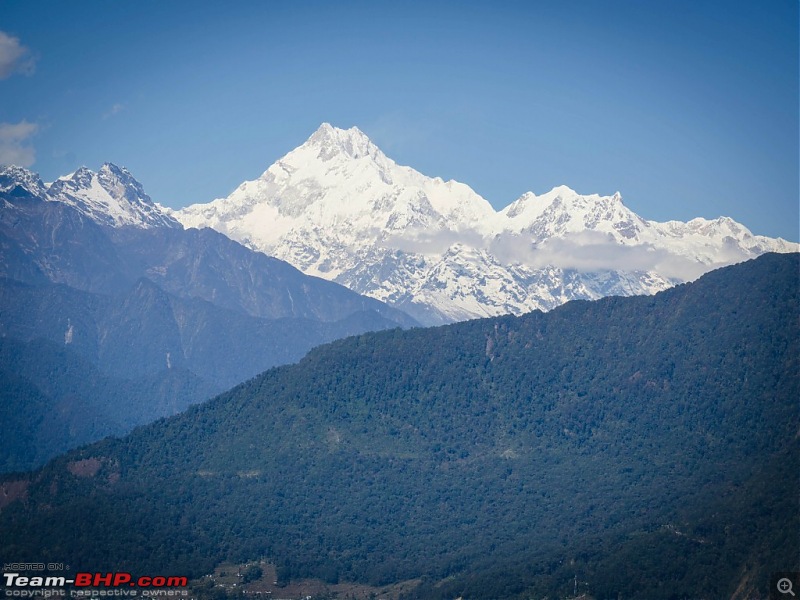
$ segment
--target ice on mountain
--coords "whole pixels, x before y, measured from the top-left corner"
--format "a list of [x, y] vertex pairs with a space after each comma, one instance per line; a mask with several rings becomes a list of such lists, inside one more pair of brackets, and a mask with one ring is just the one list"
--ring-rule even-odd
[[258, 179], [243, 183], [229, 197], [187, 207], [173, 214], [187, 227], [212, 227], [252, 247], [292, 263], [306, 273], [334, 280], [360, 293], [389, 301], [430, 323], [551, 308], [572, 298], [596, 298], [610, 294], [648, 294], [698, 276], [704, 271], [768, 251], [798, 251], [798, 245], [753, 235], [745, 228], [729, 219], [661, 223], [645, 220], [625, 206], [619, 191], [610, 196], [582, 195], [564, 184], [538, 196], [530, 191], [499, 212], [466, 184], [429, 177], [391, 160], [357, 128], [342, 130], [325, 123], [303, 144], [270, 166]]

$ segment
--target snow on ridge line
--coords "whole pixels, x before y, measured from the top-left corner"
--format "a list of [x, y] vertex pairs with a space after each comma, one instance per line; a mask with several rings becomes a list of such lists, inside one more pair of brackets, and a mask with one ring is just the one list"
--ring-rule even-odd
[[[48, 202], [60, 202], [71, 206], [95, 222], [112, 227], [132, 226], [145, 228], [160, 227], [183, 227], [179, 222], [146, 194], [143, 187], [126, 168], [107, 162], [102, 165], [97, 173], [84, 166], [46, 185], [42, 183], [38, 174], [20, 167], [9, 166], [0, 168], [0, 177], [6, 177], [17, 185], [22, 187], [34, 196]], [[35, 186], [28, 185], [32, 181], [37, 182]]]
[[564, 184], [538, 196], [528, 191], [499, 212], [466, 184], [428, 177], [387, 157], [358, 129], [341, 130], [324, 123], [307, 141], [279, 159], [257, 179], [241, 183], [228, 197], [174, 211], [175, 217], [187, 227], [211, 227], [248, 246], [291, 263], [304, 272], [336, 281], [359, 293], [390, 302], [426, 323], [441, 322], [554, 307], [570, 299], [652, 293], [697, 277], [711, 268], [753, 257], [767, 251], [800, 250], [800, 245], [754, 235], [732, 219], [660, 223], [643, 219], [625, 206], [619, 191], [610, 196], [582, 195]]
[[126, 169], [107, 164], [97, 174], [83, 168], [50, 184], [48, 199], [70, 203], [93, 219], [110, 225], [210, 227], [249, 247], [288, 262], [306, 273], [335, 281], [359, 293], [387, 301], [427, 324], [540, 309], [548, 310], [573, 298], [595, 299], [607, 295], [650, 294], [694, 278], [713, 268], [751, 258], [768, 251], [800, 251], [800, 245], [755, 235], [728, 217], [659, 223], [643, 219], [624, 205], [619, 191], [610, 196], [582, 195], [564, 184], [540, 195], [527, 192], [500, 211], [464, 183], [427, 177], [412, 168], [398, 165], [356, 128], [341, 130], [324, 123], [307, 141], [276, 161], [257, 179], [243, 182], [228, 197], [175, 210], [154, 203]]

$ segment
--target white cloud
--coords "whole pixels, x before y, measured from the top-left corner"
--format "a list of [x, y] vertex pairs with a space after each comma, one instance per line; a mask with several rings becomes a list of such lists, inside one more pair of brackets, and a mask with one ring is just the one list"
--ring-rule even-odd
[[452, 245], [458, 243], [480, 250], [485, 250], [505, 266], [521, 265], [534, 269], [553, 267], [587, 273], [613, 271], [636, 272], [655, 272], [665, 277], [686, 281], [695, 279], [715, 266], [737, 262], [746, 258], [736, 249], [727, 253], [720, 253], [714, 265], [703, 264], [648, 244], [629, 246], [618, 243], [611, 235], [594, 231], [585, 231], [552, 238], [537, 245], [533, 244], [528, 236], [505, 232], [488, 239], [473, 231], [458, 232], [449, 230], [442, 230], [437, 232], [409, 231], [401, 235], [390, 236], [382, 241], [385, 247], [422, 255], [441, 255]]
[[440, 256], [456, 243], [478, 250], [487, 252], [505, 267], [523, 266], [535, 270], [551, 267], [585, 273], [600, 273], [612, 271], [656, 273], [663, 277], [679, 281], [692, 281], [712, 269], [746, 260], [751, 257], [732, 240], [703, 262], [648, 243], [629, 245], [619, 243], [611, 234], [588, 230], [550, 238], [538, 244], [532, 243], [530, 236], [507, 232], [500, 233], [489, 239], [474, 231], [456, 231], [446, 229], [438, 231], [410, 230], [384, 238], [381, 243], [384, 247], [415, 254]]
[[19, 39], [0, 30], [0, 80], [5, 79], [16, 73], [20, 73], [26, 75], [31, 75], [35, 69], [35, 60], [31, 55], [29, 49], [21, 44]]
[[406, 252], [428, 255], [439, 255], [443, 253], [451, 246], [457, 243], [479, 249], [485, 246], [484, 238], [476, 232], [470, 230], [458, 231], [447, 229], [435, 231], [416, 229], [407, 231], [402, 234], [388, 236], [381, 242], [384, 247], [400, 250]]
[[491, 242], [490, 251], [504, 264], [521, 264], [536, 269], [550, 266], [582, 272], [600, 272], [614, 270], [630, 272], [652, 271], [668, 278], [686, 281], [692, 281], [712, 268], [746, 259], [740, 250], [733, 248], [717, 254], [714, 264], [704, 264], [692, 259], [674, 254], [663, 248], [657, 248], [651, 244], [641, 244], [634, 246], [620, 244], [607, 234], [590, 230], [549, 239], [535, 246], [522, 236], [511, 234], [500, 235]]
[[23, 167], [30, 167], [35, 161], [35, 150], [30, 143], [30, 139], [38, 130], [38, 125], [24, 120], [16, 124], [8, 123], [0, 123], [0, 164], [11, 164]]
[[125, 105], [121, 103], [116, 103], [101, 117], [105, 120], [121, 112], [125, 107]]

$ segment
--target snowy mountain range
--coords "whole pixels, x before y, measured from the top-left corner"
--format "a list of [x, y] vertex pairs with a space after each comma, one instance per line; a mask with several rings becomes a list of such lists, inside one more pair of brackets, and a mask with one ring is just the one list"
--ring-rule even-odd
[[96, 173], [84, 167], [49, 184], [44, 184], [38, 176], [24, 168], [13, 166], [0, 167], [0, 193], [10, 193], [18, 196], [25, 193], [35, 197], [67, 204], [99, 224], [115, 227], [134, 226], [142, 228], [165, 227], [181, 227], [178, 222], [154, 202], [145, 192], [143, 187], [128, 170], [106, 162]]
[[499, 212], [466, 184], [429, 177], [391, 160], [358, 128], [343, 130], [324, 123], [306, 142], [274, 163], [257, 179], [244, 182], [226, 198], [173, 210], [156, 204], [126, 169], [106, 162], [96, 174], [85, 167], [46, 185], [35, 174], [17, 167], [0, 167], [0, 194], [26, 194], [67, 204], [102, 225], [114, 227], [159, 228], [212, 228], [254, 250], [288, 262], [309, 275], [321, 277], [401, 309], [423, 324], [434, 324], [510, 313], [519, 314], [536, 309], [549, 310], [571, 299], [596, 299], [604, 296], [650, 294], [696, 278], [710, 270], [770, 252], [800, 252], [800, 244], [755, 235], [730, 218], [659, 222], [645, 220], [626, 207], [620, 196], [582, 195], [563, 185], [541, 195], [528, 192]]
[[799, 244], [752, 234], [747, 228], [729, 218], [660, 222], [645, 220], [628, 209], [619, 196], [582, 195], [563, 185], [539, 196], [529, 192], [499, 212], [466, 184], [429, 177], [391, 160], [356, 127], [344, 131], [324, 123], [305, 143], [274, 163], [257, 179], [244, 182], [226, 198], [167, 212], [186, 227], [213, 228], [253, 249], [287, 261], [304, 272], [337, 282], [359, 293], [380, 299], [404, 310], [422, 323], [433, 324], [540, 309], [547, 310], [573, 299], [595, 299], [603, 296], [649, 294], [695, 278], [714, 268], [746, 260], [767, 252], [792, 252], [800, 250]]

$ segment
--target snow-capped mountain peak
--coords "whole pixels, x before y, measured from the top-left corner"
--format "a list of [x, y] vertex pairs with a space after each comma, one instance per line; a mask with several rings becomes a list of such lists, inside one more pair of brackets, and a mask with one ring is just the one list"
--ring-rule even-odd
[[186, 227], [211, 227], [253, 248], [287, 261], [303, 271], [341, 283], [355, 291], [395, 304], [422, 322], [432, 323], [554, 307], [570, 299], [651, 293], [694, 278], [715, 267], [750, 258], [766, 251], [798, 251], [798, 245], [753, 235], [742, 226], [730, 220], [657, 223], [643, 219], [624, 205], [620, 192], [608, 196], [580, 194], [564, 184], [538, 196], [530, 191], [499, 212], [465, 184], [428, 177], [389, 158], [358, 128], [339, 129], [324, 122], [303, 144], [271, 165], [258, 179], [245, 182], [225, 198], [186, 207], [172, 214]]
[[126, 168], [105, 162], [97, 173], [85, 167], [81, 167], [76, 171], [53, 182], [46, 191], [46, 200], [67, 203], [98, 223], [115, 227], [132, 226], [145, 228], [158, 227], [176, 227], [180, 226], [175, 219], [157, 206], [145, 192], [143, 187]]
[[97, 177], [101, 187], [107, 191], [109, 195], [119, 201], [125, 200], [131, 204], [141, 203], [151, 205], [153, 204], [152, 200], [145, 192], [142, 185], [136, 180], [126, 168], [117, 166], [112, 163], [104, 163], [98, 172]]
[[624, 244], [633, 241], [642, 241], [640, 235], [648, 227], [647, 223], [623, 204], [621, 193], [617, 192], [610, 196], [602, 196], [597, 194], [583, 195], [566, 186], [558, 186], [546, 193], [538, 196], [531, 192], [527, 192], [499, 213], [506, 218], [504, 229], [509, 232], [530, 235], [533, 244], [555, 236], [560, 236], [587, 231], [593, 231], [612, 235], [617, 241]]
[[39, 197], [45, 193], [45, 187], [39, 175], [27, 169], [13, 165], [0, 165], [0, 193], [8, 193], [12, 195], [18, 195], [25, 194]]
[[376, 158], [385, 157], [381, 151], [377, 148], [367, 136], [356, 127], [345, 130], [336, 128], [327, 123], [323, 123], [301, 148], [305, 147], [316, 148], [320, 151], [318, 157], [322, 160], [328, 160], [340, 153], [350, 158], [357, 159], [365, 157]]
[[193, 205], [175, 213], [185, 226], [210, 226], [268, 253], [282, 254], [276, 243], [293, 245], [301, 255], [300, 245], [308, 238], [326, 238], [327, 251], [307, 254], [304, 266], [309, 273], [330, 273], [332, 261], [329, 252], [338, 249], [356, 249], [377, 235], [385, 244], [400, 237], [413, 238], [419, 233], [445, 232], [453, 229], [482, 228], [495, 214], [489, 203], [464, 184], [426, 177], [413, 169], [398, 165], [384, 154], [365, 134], [355, 127], [345, 130], [324, 123], [306, 142], [277, 161], [257, 179], [243, 183], [228, 198], [216, 200], [208, 205]]

